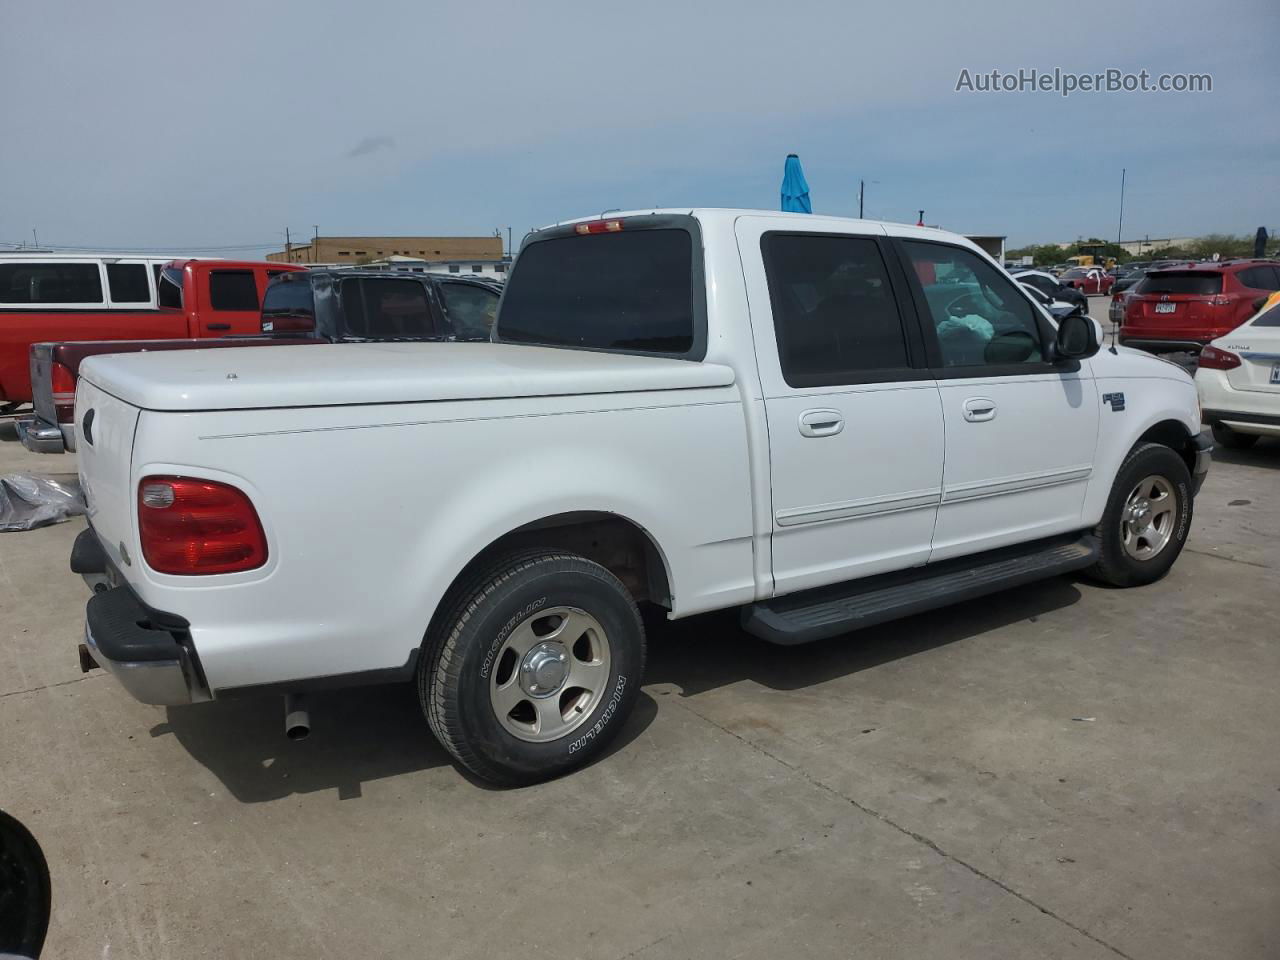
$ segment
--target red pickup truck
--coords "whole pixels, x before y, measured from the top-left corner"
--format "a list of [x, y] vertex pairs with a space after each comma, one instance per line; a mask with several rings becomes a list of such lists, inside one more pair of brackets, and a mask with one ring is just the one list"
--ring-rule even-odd
[[296, 265], [258, 261], [201, 260], [161, 260], [157, 258], [46, 254], [0, 254], [0, 414], [32, 401], [28, 350], [33, 343], [47, 341], [158, 340], [256, 334], [260, 331], [260, 302], [268, 281], [275, 274], [306, 269]]

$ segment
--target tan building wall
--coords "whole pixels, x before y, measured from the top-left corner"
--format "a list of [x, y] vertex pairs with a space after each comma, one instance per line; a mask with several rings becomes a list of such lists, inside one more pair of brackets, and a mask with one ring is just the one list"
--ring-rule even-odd
[[332, 237], [320, 236], [317, 241], [293, 244], [288, 253], [281, 251], [266, 254], [267, 261], [303, 263], [360, 263], [396, 255], [432, 260], [497, 260], [503, 257], [502, 237], [404, 237]]

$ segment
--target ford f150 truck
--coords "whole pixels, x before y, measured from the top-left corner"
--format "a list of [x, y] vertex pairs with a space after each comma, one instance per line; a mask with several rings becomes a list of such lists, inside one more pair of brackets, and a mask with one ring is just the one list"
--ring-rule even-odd
[[1145, 585], [1166, 574], [1182, 549], [1211, 445], [1201, 438], [1195, 386], [1181, 368], [1129, 349], [1099, 351], [1100, 327], [1078, 314], [1055, 324], [1000, 267], [965, 238], [932, 229], [796, 214], [716, 210], [634, 212], [559, 224], [528, 236], [505, 289], [491, 343], [399, 343], [89, 358], [82, 367], [75, 419], [90, 526], [76, 543], [71, 565], [99, 590], [88, 602], [81, 666], [107, 668], [142, 702], [180, 704], [245, 694], [284, 693], [290, 733], [306, 731], [305, 691], [318, 686], [412, 679], [431, 729], [462, 766], [497, 783], [522, 783], [562, 773], [599, 755], [635, 705], [646, 662], [640, 603], [657, 606], [673, 619], [732, 607], [748, 633], [782, 645], [805, 642], [1077, 569], [1117, 586]]
[[84, 254], [7, 255], [0, 256], [0, 412], [32, 401], [27, 350], [33, 343], [50, 341], [141, 340], [212, 337], [258, 332], [260, 297], [270, 277], [304, 267], [262, 261], [176, 260], [163, 263], [153, 258], [110, 257]]
[[262, 297], [261, 334], [254, 336], [116, 341], [79, 341], [30, 345], [30, 373], [33, 413], [16, 421], [17, 438], [33, 453], [60, 453], [75, 449], [72, 425], [75, 384], [80, 363], [89, 356], [135, 352], [295, 344], [334, 343], [381, 339], [464, 340], [489, 340], [501, 286], [479, 277], [373, 271], [311, 269], [305, 271], [280, 273], [269, 281]]

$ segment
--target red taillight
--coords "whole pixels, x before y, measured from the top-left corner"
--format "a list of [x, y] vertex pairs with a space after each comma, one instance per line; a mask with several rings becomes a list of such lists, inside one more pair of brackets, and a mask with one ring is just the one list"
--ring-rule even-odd
[[1211, 346], [1205, 346], [1199, 354], [1198, 366], [1209, 369], [1228, 370], [1241, 366], [1241, 358], [1234, 353]]
[[138, 492], [138, 514], [142, 551], [148, 565], [157, 572], [182, 575], [218, 574], [244, 571], [262, 566], [267, 561], [267, 543], [257, 512], [246, 495], [233, 486], [215, 481], [175, 476], [148, 476], [140, 482]]
[[1234, 298], [1227, 296], [1215, 296], [1207, 301], [1210, 306], [1229, 306], [1234, 302]]
[[575, 232], [581, 235], [621, 232], [623, 228], [623, 221], [618, 219], [598, 220], [575, 224]]
[[72, 423], [74, 419], [74, 404], [76, 383], [74, 375], [68, 367], [55, 361], [51, 363], [51, 379], [52, 397], [58, 423]]

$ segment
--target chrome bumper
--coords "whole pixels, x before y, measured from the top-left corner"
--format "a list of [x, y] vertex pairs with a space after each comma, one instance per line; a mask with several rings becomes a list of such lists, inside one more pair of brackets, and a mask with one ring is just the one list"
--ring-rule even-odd
[[15, 427], [19, 438], [24, 447], [32, 452], [46, 454], [62, 453], [69, 449], [74, 449], [74, 439], [69, 444], [65, 431], [69, 429], [55, 424], [51, 424], [35, 416], [21, 418], [15, 421]]
[[155, 705], [181, 705], [190, 703], [194, 700], [181, 659], [146, 661], [132, 661], [114, 660], [104, 655], [96, 642], [90, 627], [86, 622], [85, 629], [85, 647], [90, 658], [100, 667], [113, 675], [134, 698], [143, 703]]
[[81, 532], [73, 548], [71, 568], [91, 582], [95, 592], [86, 605], [84, 641], [79, 650], [81, 668], [85, 673], [98, 666], [112, 674], [137, 701], [155, 705], [180, 705], [212, 699], [191, 641], [186, 620], [146, 607], [128, 585], [123, 584], [105, 559], [92, 528]]

